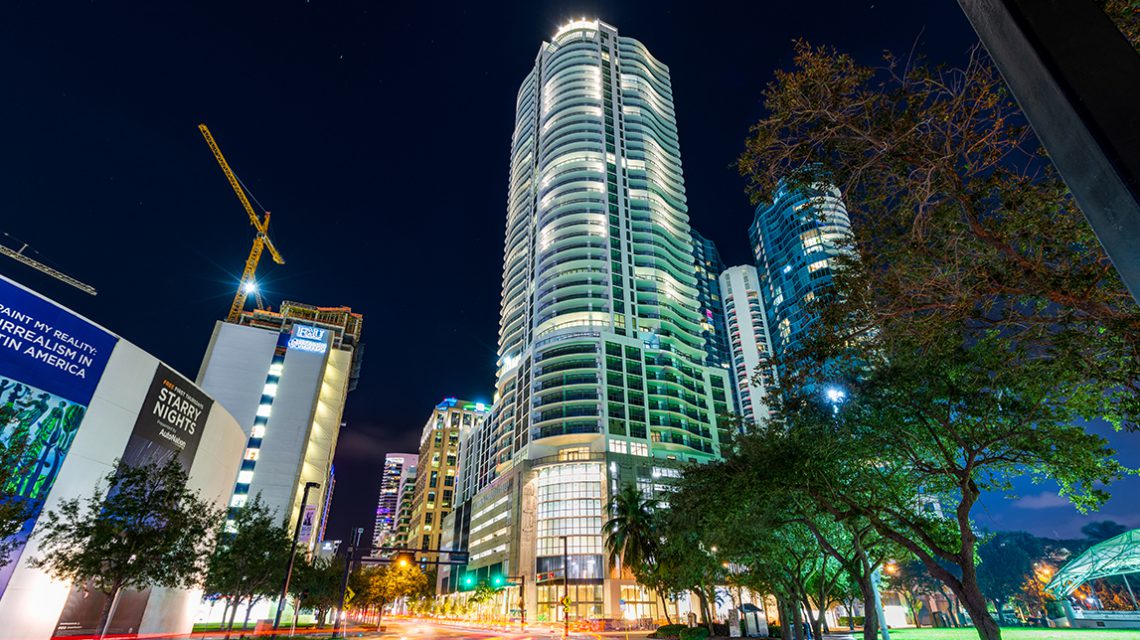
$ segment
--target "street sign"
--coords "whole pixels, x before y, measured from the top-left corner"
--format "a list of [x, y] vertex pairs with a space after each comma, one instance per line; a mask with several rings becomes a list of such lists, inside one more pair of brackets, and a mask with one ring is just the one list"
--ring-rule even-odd
[[560, 600], [560, 602], [564, 608], [568, 609], [570, 607], [571, 603], [569, 596], [563, 596]]

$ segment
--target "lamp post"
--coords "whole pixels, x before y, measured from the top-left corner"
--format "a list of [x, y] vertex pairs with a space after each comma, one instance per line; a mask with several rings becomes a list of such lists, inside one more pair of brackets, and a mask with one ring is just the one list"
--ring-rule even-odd
[[520, 618], [520, 626], [522, 631], [525, 631], [526, 627], [525, 589], [525, 574], [521, 574], [517, 576], [508, 576], [506, 580], [518, 580], [520, 592], [519, 596]]
[[321, 484], [314, 482], [306, 482], [304, 489], [303, 496], [292, 540], [291, 551], [281, 592], [278, 604], [273, 627], [275, 631], [278, 629], [286, 600], [297, 549], [298, 541], [310, 490], [315, 488], [319, 488]]
[[568, 577], [569, 573], [568, 558], [568, 536], [561, 536], [563, 544], [563, 571], [564, 575], [563, 584], [563, 597], [562, 601], [564, 622], [563, 637], [564, 639], [568, 638], [569, 632], [569, 618], [570, 602], [568, 594]]

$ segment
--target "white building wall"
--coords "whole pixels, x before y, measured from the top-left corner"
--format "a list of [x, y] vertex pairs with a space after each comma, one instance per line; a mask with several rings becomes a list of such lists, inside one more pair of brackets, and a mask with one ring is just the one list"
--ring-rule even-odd
[[[114, 467], [114, 463], [123, 453], [159, 363], [157, 359], [120, 338], [116, 345], [59, 474], [45, 502], [43, 513], [58, 508], [61, 500], [88, 495]], [[50, 638], [68, 597], [71, 583], [52, 580], [44, 571], [28, 567], [29, 561], [39, 555], [38, 531], [33, 531], [33, 537], [26, 546], [0, 603], [0, 640], [33, 640]], [[227, 503], [246, 439], [237, 421], [216, 401], [211, 409], [190, 473], [190, 486], [202, 490], [202, 496], [221, 508]], [[149, 600], [140, 632], [184, 634], [191, 631], [194, 610], [200, 597], [197, 591], [155, 589]]]
[[755, 377], [762, 363], [770, 364], [772, 349], [757, 269], [753, 266], [743, 265], [726, 269], [720, 276], [720, 283], [732, 362], [731, 371], [734, 385], [737, 390], [743, 416], [748, 423], [757, 424], [769, 417], [770, 413], [766, 400], [766, 390], [764, 386], [756, 384]]

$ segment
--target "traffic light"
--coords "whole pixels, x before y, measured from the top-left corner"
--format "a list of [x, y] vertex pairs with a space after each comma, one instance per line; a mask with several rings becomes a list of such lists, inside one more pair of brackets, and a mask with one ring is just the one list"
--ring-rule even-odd
[[463, 577], [462, 582], [462, 586], [464, 590], [472, 589], [475, 585], [475, 579], [472, 574], [468, 573]]
[[503, 575], [493, 575], [491, 578], [491, 586], [497, 589], [503, 587], [505, 582]]

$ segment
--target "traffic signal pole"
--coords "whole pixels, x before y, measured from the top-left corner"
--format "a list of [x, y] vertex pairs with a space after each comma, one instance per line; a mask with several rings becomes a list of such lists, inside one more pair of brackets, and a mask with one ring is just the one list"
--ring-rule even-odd
[[[347, 618], [345, 610], [345, 604], [349, 578], [351, 570], [351, 566], [355, 550], [359, 543], [363, 528], [355, 528], [353, 531], [353, 539], [346, 551], [345, 564], [339, 602], [338, 612], [343, 630], [342, 635], [346, 637]], [[337, 630], [335, 624], [332, 635], [331, 633], [331, 638], [337, 638]]]

